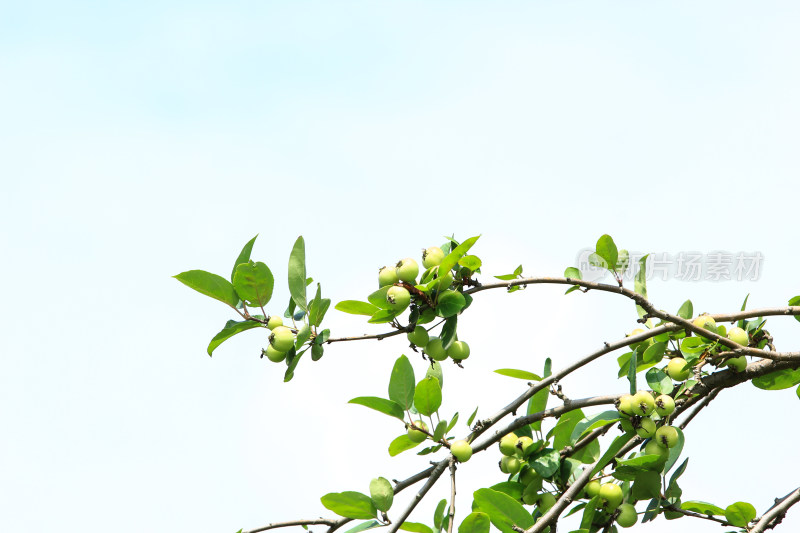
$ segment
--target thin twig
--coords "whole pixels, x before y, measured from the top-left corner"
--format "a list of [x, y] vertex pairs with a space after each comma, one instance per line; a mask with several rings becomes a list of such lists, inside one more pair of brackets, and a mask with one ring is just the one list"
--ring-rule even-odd
[[448, 533], [453, 533], [453, 526], [455, 518], [455, 508], [456, 486], [456, 461], [454, 456], [451, 456], [449, 466], [451, 474], [451, 499], [450, 503], [449, 514]]
[[714, 516], [710, 515], [701, 514], [696, 512], [685, 510], [674, 505], [664, 506], [664, 509], [679, 513], [687, 516], [704, 519], [716, 522], [721, 524], [725, 526], [729, 526], [733, 525], [726, 521], [721, 519], [715, 518]]
[[799, 487], [782, 498], [775, 500], [775, 504], [765, 513], [761, 517], [756, 523], [750, 531], [750, 533], [761, 533], [767, 529], [770, 529], [779, 524], [782, 520], [789, 508], [800, 501], [800, 487]]
[[277, 522], [269, 524], [265, 526], [250, 530], [244, 533], [257, 533], [273, 529], [295, 526], [323, 525], [332, 526], [336, 524], [338, 520], [325, 519], [321, 518], [319, 519], [301, 520], [297, 520], [282, 522]]
[[407, 518], [429, 490], [436, 482], [445, 470], [450, 461], [449, 457], [437, 463], [434, 466], [426, 482], [414, 497], [411, 502], [399, 517], [394, 522], [390, 528], [388, 533], [395, 533]]

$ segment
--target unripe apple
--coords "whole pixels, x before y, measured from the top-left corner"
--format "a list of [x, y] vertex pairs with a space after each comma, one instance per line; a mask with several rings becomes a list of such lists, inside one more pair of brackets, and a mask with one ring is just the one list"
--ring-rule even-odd
[[524, 458], [525, 454], [528, 450], [534, 443], [533, 439], [527, 436], [521, 436], [517, 441], [515, 445], [515, 455], [520, 459]]
[[588, 498], [592, 498], [598, 495], [601, 487], [601, 483], [597, 480], [592, 480], [585, 486], [584, 490]]
[[398, 262], [396, 266], [396, 272], [399, 280], [409, 283], [413, 285], [419, 272], [419, 267], [416, 261], [411, 258], [407, 258]]
[[629, 335], [628, 333], [628, 337], [629, 337], [644, 333], [644, 330], [640, 328], [635, 328]]
[[745, 346], [749, 345], [749, 337], [747, 333], [744, 329], [737, 327], [733, 327], [727, 334], [727, 338], [740, 345]]
[[674, 412], [675, 408], [675, 402], [673, 398], [667, 395], [662, 395], [658, 396], [655, 400], [655, 410], [657, 414], [663, 417], [669, 416]]
[[430, 247], [422, 251], [422, 261], [423, 267], [427, 269], [440, 264], [445, 256], [445, 255], [442, 249], [438, 247]]
[[636, 432], [640, 437], [645, 438], [651, 438], [655, 433], [657, 429], [654, 421], [651, 418], [645, 417], [639, 420], [639, 427], [636, 428]]
[[428, 344], [429, 340], [429, 335], [426, 329], [422, 326], [416, 326], [414, 330], [408, 333], [407, 336], [408, 340], [413, 344], [419, 347], [424, 348]]
[[294, 335], [288, 327], [282, 326], [277, 326], [272, 332], [269, 338], [269, 341], [276, 351], [283, 352], [287, 352], [294, 344]]
[[[412, 442], [418, 443], [422, 442], [427, 439], [427, 434], [422, 431], [412, 428], [409, 424], [407, 434], [409, 438]], [[428, 426], [423, 420], [419, 420], [414, 423], [416, 427], [420, 428], [425, 431], [428, 431]]]
[[531, 466], [527, 466], [521, 470], [519, 479], [522, 484], [526, 486], [526, 491], [530, 489], [535, 493], [542, 489], [543, 479]]
[[537, 504], [537, 508], [543, 513], [544, 513], [555, 505], [556, 501], [555, 497], [552, 493], [546, 492], [541, 494], [538, 500]]
[[633, 397], [632, 401], [634, 406], [634, 411], [637, 416], [649, 416], [653, 411], [655, 407], [655, 402], [653, 397], [648, 391], [638, 391]]
[[380, 288], [388, 285], [392, 285], [398, 282], [399, 280], [396, 269], [395, 267], [384, 266], [379, 270], [379, 274], [378, 278]]
[[386, 294], [386, 300], [391, 310], [396, 311], [402, 311], [410, 304], [410, 294], [408, 290], [400, 286], [391, 286]]
[[438, 337], [430, 337], [430, 338], [425, 347], [424, 350], [433, 360], [438, 361], [442, 361], [447, 359], [447, 353], [444, 349], [442, 344], [442, 340]]
[[283, 325], [283, 321], [281, 316], [276, 315], [272, 315], [268, 317], [267, 327], [271, 330], [273, 330], [278, 327]]
[[646, 455], [656, 455], [660, 457], [660, 463], [665, 463], [669, 456], [669, 449], [663, 446], [655, 439], [650, 439], [647, 443], [644, 448], [643, 453]]
[[504, 456], [500, 462], [500, 470], [504, 473], [511, 474], [515, 474], [520, 470], [521, 464], [519, 460], [515, 457], [511, 456]]
[[634, 415], [635, 411], [635, 406], [633, 402], [633, 395], [625, 394], [618, 399], [617, 406], [617, 410], [621, 413], [630, 416]]
[[666, 368], [667, 375], [672, 379], [676, 381], [685, 381], [691, 374], [691, 367], [688, 366], [686, 360], [680, 357], [675, 357], [670, 360]]
[[437, 286], [439, 291], [444, 291], [450, 287], [453, 281], [453, 275], [449, 272], [447, 272], [438, 277], [439, 281]]
[[272, 344], [269, 344], [264, 352], [268, 359], [273, 362], [281, 362], [286, 358], [287, 352], [282, 352], [275, 349]]
[[458, 461], [463, 463], [468, 461], [471, 457], [473, 452], [471, 445], [465, 440], [458, 440], [451, 444], [450, 450], [453, 455]]
[[511, 456], [515, 455], [516, 445], [518, 438], [514, 433], [509, 433], [501, 438], [499, 442], [499, 447], [502, 454], [506, 456]]
[[621, 527], [626, 528], [633, 526], [637, 521], [638, 517], [634, 506], [628, 503], [624, 503], [619, 506], [619, 512], [617, 516], [616, 521]]
[[655, 439], [661, 446], [668, 448], [672, 448], [678, 443], [679, 435], [677, 429], [672, 426], [663, 426], [656, 431]]
[[447, 350], [447, 355], [451, 358], [456, 361], [460, 361], [465, 359], [469, 357], [470, 353], [470, 349], [466, 342], [462, 341], [454, 341], [451, 345]]
[[607, 502], [609, 508], [615, 509], [623, 502], [623, 492], [621, 487], [613, 483], [606, 483], [601, 485], [598, 495]]
[[[693, 320], [693, 323], [696, 327], [710, 330], [716, 333], [716, 321], [710, 316], [705, 314], [697, 317]], [[709, 339], [700, 335], [700, 338], [704, 340], [709, 341]]]
[[726, 361], [726, 366], [730, 368], [735, 372], [740, 372], [744, 370], [747, 365], [747, 361], [746, 356], [737, 357], [731, 358]]

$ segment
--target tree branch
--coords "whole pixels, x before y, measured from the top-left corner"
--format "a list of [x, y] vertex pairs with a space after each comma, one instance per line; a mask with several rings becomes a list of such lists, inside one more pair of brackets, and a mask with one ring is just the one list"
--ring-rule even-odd
[[450, 459], [449, 466], [451, 474], [451, 501], [450, 503], [449, 514], [448, 533], [452, 533], [455, 515], [455, 508], [456, 486], [456, 464], [455, 457], [451, 455]]
[[431, 487], [435, 484], [446, 468], [450, 461], [450, 456], [437, 463], [434, 466], [426, 482], [414, 497], [411, 502], [398, 519], [395, 520], [389, 530], [389, 533], [396, 533], [400, 526], [409, 516]]
[[779, 524], [782, 520], [789, 508], [800, 501], [800, 487], [799, 487], [782, 498], [775, 500], [775, 504], [760, 518], [750, 531], [750, 533], [761, 533], [767, 529], [770, 529]]
[[273, 529], [294, 526], [323, 525], [332, 526], [336, 524], [338, 520], [325, 519], [321, 518], [319, 519], [301, 520], [297, 520], [282, 522], [276, 522], [271, 524], [244, 532], [245, 533], [257, 533]]

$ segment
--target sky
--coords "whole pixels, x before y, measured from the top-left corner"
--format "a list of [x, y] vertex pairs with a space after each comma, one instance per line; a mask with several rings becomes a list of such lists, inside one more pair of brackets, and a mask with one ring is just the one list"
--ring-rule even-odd
[[[742, 253], [762, 258], [756, 280], [649, 279], [649, 296], [658, 307], [674, 312], [689, 297], [697, 313], [737, 311], [747, 293], [752, 308], [781, 306], [800, 292], [791, 273], [800, 260], [795, 242], [800, 72], [797, 2], [628, 2], [151, 2], [136, 2], [0, 2], [0, 225], [3, 336], [0, 423], [8, 435], [0, 441], [0, 529], [34, 531], [151, 531], [234, 532], [284, 520], [331, 515], [318, 501], [327, 492], [365, 491], [374, 476], [402, 479], [426, 467], [428, 459], [409, 453], [390, 459], [385, 448], [403, 429], [389, 418], [346, 402], [355, 396], [384, 395], [393, 363], [405, 352], [421, 376], [425, 366], [401, 339], [331, 345], [320, 362], [303, 361], [291, 383], [282, 383], [283, 369], [257, 357], [267, 340], [256, 332], [243, 333], [206, 356], [207, 341], [235, 314], [172, 279], [180, 271], [202, 269], [226, 275], [243, 244], [258, 234], [252, 258], [268, 263], [278, 281], [270, 312], [283, 312], [288, 251], [299, 234], [306, 240], [308, 271], [333, 301], [365, 298], [375, 287], [377, 269], [444, 240], [482, 235], [473, 252], [482, 258], [485, 280], [523, 265], [526, 275], [560, 275], [605, 233], [631, 252], [652, 253], [674, 267], [680, 254]], [[460, 321], [460, 335], [473, 349], [465, 369], [446, 368], [443, 412], [491, 414], [523, 391], [525, 384], [491, 373], [499, 367], [539, 371], [549, 356], [556, 370], [636, 328], [634, 306], [612, 294], [563, 294], [563, 287], [533, 287], [513, 294], [483, 292]], [[687, 430], [684, 496], [721, 505], [748, 500], [761, 512], [796, 485], [800, 470], [794, 457], [800, 404], [793, 390], [766, 393], [748, 385], [724, 393]], [[562, 384], [570, 397], [626, 392], [612, 355]], [[460, 468], [457, 512], [463, 519], [476, 487], [501, 481], [493, 451]], [[383, 332], [363, 320], [331, 310], [325, 324], [338, 336]], [[800, 340], [795, 320], [774, 317], [767, 324], [781, 350], [796, 350]], [[411, 520], [425, 522], [449, 488], [442, 482]], [[675, 524], [660, 519], [641, 528], [646, 533], [668, 532]], [[781, 529], [800, 530], [800, 510], [791, 511]], [[698, 532], [719, 530], [716, 523], [680, 521]]]

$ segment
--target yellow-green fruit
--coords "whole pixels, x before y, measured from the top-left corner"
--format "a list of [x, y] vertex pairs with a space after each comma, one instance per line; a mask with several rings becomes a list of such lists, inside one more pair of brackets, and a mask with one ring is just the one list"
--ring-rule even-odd
[[747, 361], [746, 356], [741, 356], [739, 357], [731, 358], [726, 361], [726, 365], [730, 368], [735, 372], [740, 372], [744, 370], [747, 365]]
[[283, 361], [286, 357], [287, 352], [281, 352], [277, 350], [270, 344], [264, 352], [268, 359], [273, 362], [279, 362]]
[[451, 444], [450, 450], [453, 455], [458, 461], [463, 463], [468, 461], [471, 457], [473, 452], [471, 445], [465, 440], [458, 440]]
[[525, 436], [521, 436], [517, 441], [515, 445], [515, 455], [520, 458], [523, 458], [530, 447], [534, 442], [532, 438]]
[[438, 337], [430, 337], [424, 349], [427, 354], [435, 361], [442, 361], [447, 359], [447, 353], [444, 349], [442, 344], [442, 340]]
[[393, 285], [399, 281], [397, 274], [396, 268], [392, 267], [384, 266], [379, 271], [379, 286], [382, 287], [389, 285]]
[[416, 326], [415, 329], [407, 334], [408, 341], [417, 346], [424, 348], [429, 341], [429, 335], [426, 329], [422, 326]]
[[636, 328], [638, 329], [635, 329], [627, 336], [630, 337], [644, 333], [644, 330], [640, 328]]
[[[418, 443], [422, 442], [427, 439], [427, 434], [422, 431], [413, 428], [409, 425], [407, 432], [409, 439], [413, 442]], [[424, 421], [420, 420], [414, 423], [416, 427], [423, 429], [424, 431], [428, 431], [428, 427]]]
[[643, 451], [645, 455], [656, 455], [660, 457], [658, 464], [662, 466], [666, 462], [669, 457], [669, 449], [663, 446], [655, 439], [651, 439], [645, 446]]
[[416, 261], [411, 258], [407, 258], [398, 262], [396, 266], [396, 271], [398, 279], [413, 285], [419, 272], [419, 267]]
[[592, 480], [586, 485], [584, 489], [587, 497], [592, 498], [598, 495], [601, 487], [601, 483], [597, 480]]
[[668, 448], [672, 448], [678, 443], [679, 435], [677, 429], [672, 426], [663, 426], [657, 430], [654, 440], [655, 440], [662, 446]]
[[632, 402], [634, 406], [634, 411], [637, 416], [649, 416], [653, 411], [655, 407], [655, 402], [653, 397], [648, 391], [638, 391], [633, 397]]
[[399, 286], [391, 286], [386, 293], [386, 300], [390, 309], [395, 312], [404, 310], [410, 304], [410, 293], [406, 288]]
[[527, 487], [526, 490], [529, 488], [534, 492], [538, 492], [542, 487], [543, 483], [543, 479], [534, 469], [529, 466], [522, 469], [519, 479], [521, 483]]
[[673, 398], [667, 395], [662, 395], [658, 396], [655, 400], [655, 410], [657, 414], [663, 417], [669, 416], [674, 412], [675, 408], [675, 402]]
[[460, 361], [465, 359], [469, 357], [470, 353], [470, 349], [466, 342], [462, 341], [454, 341], [451, 345], [447, 350], [447, 355], [455, 361]]
[[617, 410], [621, 413], [629, 416], [633, 415], [635, 411], [635, 407], [633, 403], [633, 395], [625, 394], [619, 398], [617, 406]]
[[749, 343], [749, 337], [747, 333], [744, 329], [737, 327], [733, 327], [727, 334], [727, 338], [736, 343], [743, 346], [747, 346]]
[[504, 456], [500, 462], [500, 468], [502, 472], [509, 474], [514, 474], [518, 472], [521, 468], [521, 464], [519, 460], [515, 457], [511, 456]]
[[[712, 331], [716, 332], [716, 322], [711, 316], [707, 315], [701, 315], [693, 320], [693, 325], [699, 328], [708, 329]], [[701, 339], [708, 341], [709, 339], [700, 335]]]
[[667, 375], [672, 379], [676, 381], [685, 381], [691, 374], [691, 367], [687, 366], [686, 360], [680, 357], [675, 357], [670, 360], [666, 368]]
[[273, 330], [278, 327], [283, 325], [283, 321], [281, 317], [277, 315], [272, 315], [268, 317], [267, 327], [271, 330]]
[[422, 257], [422, 261], [423, 267], [427, 269], [440, 264], [445, 256], [445, 255], [442, 249], [438, 247], [429, 247], [423, 251]]
[[514, 433], [510, 433], [501, 438], [499, 442], [499, 447], [502, 454], [506, 456], [514, 456], [516, 449], [516, 444], [518, 437]]
[[277, 326], [272, 332], [269, 338], [269, 341], [276, 351], [283, 352], [287, 352], [294, 344], [294, 335], [288, 327], [282, 326]]
[[637, 521], [638, 517], [634, 506], [628, 503], [624, 503], [619, 506], [619, 513], [616, 519], [617, 522], [621, 527], [626, 528], [633, 526]]
[[613, 483], [606, 483], [601, 485], [598, 495], [607, 502], [609, 508], [615, 509], [623, 502], [623, 492], [620, 486]]
[[557, 502], [555, 497], [552, 493], [546, 492], [540, 495], [537, 505], [537, 508], [543, 513], [550, 509]]
[[650, 438], [655, 434], [657, 429], [654, 421], [648, 417], [644, 417], [639, 420], [639, 426], [640, 427], [636, 428], [636, 432], [640, 437], [645, 438]]

